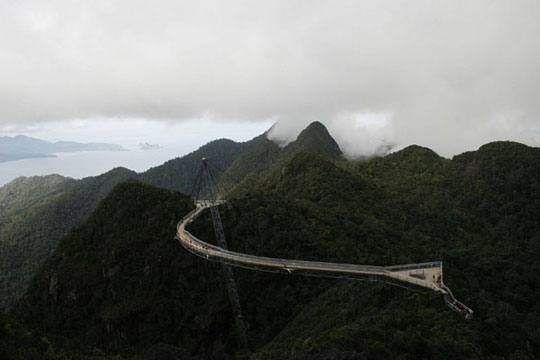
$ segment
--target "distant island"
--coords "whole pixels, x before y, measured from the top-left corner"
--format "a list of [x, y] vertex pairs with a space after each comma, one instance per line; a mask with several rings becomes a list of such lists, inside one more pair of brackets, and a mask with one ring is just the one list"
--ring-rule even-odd
[[0, 163], [4, 162], [30, 158], [55, 157], [54, 153], [63, 152], [96, 151], [123, 151], [125, 150], [121, 145], [102, 143], [80, 143], [69, 141], [58, 141], [53, 143], [40, 139], [29, 137], [22, 135], [18, 135], [14, 137], [6, 136], [0, 137]]
[[163, 148], [161, 146], [157, 144], [147, 143], [140, 143], [139, 146], [140, 150], [155, 150]]

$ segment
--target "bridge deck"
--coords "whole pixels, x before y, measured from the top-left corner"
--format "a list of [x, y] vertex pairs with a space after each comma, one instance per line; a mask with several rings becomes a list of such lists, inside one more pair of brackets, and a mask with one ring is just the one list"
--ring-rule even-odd
[[274, 258], [250, 255], [223, 249], [217, 246], [209, 244], [199, 239], [186, 230], [186, 226], [196, 219], [206, 208], [223, 204], [225, 201], [213, 201], [202, 200], [196, 202], [196, 208], [182, 219], [178, 224], [177, 231], [177, 238], [184, 247], [195, 254], [204, 258], [220, 261], [239, 266], [287, 272], [302, 271], [317, 272], [331, 274], [341, 274], [350, 275], [357, 274], [383, 277], [431, 289], [446, 294], [447, 291], [442, 281], [442, 265], [441, 261], [425, 263], [390, 266], [385, 267], [381, 266], [335, 263], [299, 260]]

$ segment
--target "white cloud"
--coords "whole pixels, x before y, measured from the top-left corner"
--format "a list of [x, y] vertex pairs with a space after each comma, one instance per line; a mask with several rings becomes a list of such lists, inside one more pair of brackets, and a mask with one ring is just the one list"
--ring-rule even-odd
[[[347, 151], [362, 153], [376, 149], [376, 143], [390, 138], [400, 146], [418, 142], [446, 155], [474, 148], [482, 143], [502, 137], [537, 144], [540, 119], [540, 44], [536, 38], [540, 31], [540, 3], [534, 0], [402, 1], [377, 0], [361, 1], [207, 1], [187, 2], [167, 0], [151, 2], [139, 0], [51, 1], [23, 0], [0, 3], [0, 124], [7, 125], [66, 119], [106, 117], [144, 118], [166, 121], [184, 121], [208, 114], [223, 120], [259, 121], [279, 117], [277, 129], [293, 138], [302, 126], [314, 120], [325, 122]], [[365, 125], [360, 131], [354, 127], [356, 117], [342, 114], [392, 113], [391, 121], [382, 128]]]

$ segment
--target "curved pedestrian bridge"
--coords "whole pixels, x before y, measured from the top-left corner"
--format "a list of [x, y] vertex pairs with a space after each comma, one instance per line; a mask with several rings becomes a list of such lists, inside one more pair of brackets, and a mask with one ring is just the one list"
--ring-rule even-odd
[[235, 252], [204, 242], [189, 232], [186, 228], [191, 223], [206, 209], [223, 204], [224, 200], [211, 201], [207, 200], [199, 200], [195, 202], [196, 208], [178, 222], [176, 238], [180, 241], [182, 246], [192, 253], [205, 259], [224, 263], [235, 266], [249, 268], [253, 270], [305, 274], [317, 274], [332, 277], [353, 277], [358, 275], [372, 277], [382, 281], [398, 282], [404, 284], [409, 284], [433, 290], [445, 294], [444, 298], [447, 305], [454, 310], [464, 314], [469, 319], [474, 312], [456, 299], [450, 290], [443, 282], [443, 269], [441, 261], [414, 264], [387, 266], [379, 266], [323, 262], [276, 258], [257, 256]]

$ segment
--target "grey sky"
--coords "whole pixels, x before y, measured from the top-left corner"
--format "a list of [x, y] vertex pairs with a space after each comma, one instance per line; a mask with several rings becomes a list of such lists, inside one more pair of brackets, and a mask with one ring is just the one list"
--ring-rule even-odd
[[0, 1], [0, 128], [28, 126], [36, 122], [102, 118], [143, 118], [166, 122], [179, 122], [209, 117], [219, 122], [242, 121], [278, 121], [273, 137], [288, 140], [308, 123], [317, 120], [324, 122], [349, 155], [373, 153], [382, 143], [394, 143], [400, 146], [416, 143], [430, 147], [444, 155], [473, 149], [490, 140], [511, 139], [534, 145], [540, 144], [540, 40], [540, 2], [535, 0], [369, 1], [144, 1], [140, 0], [44, 1]]

